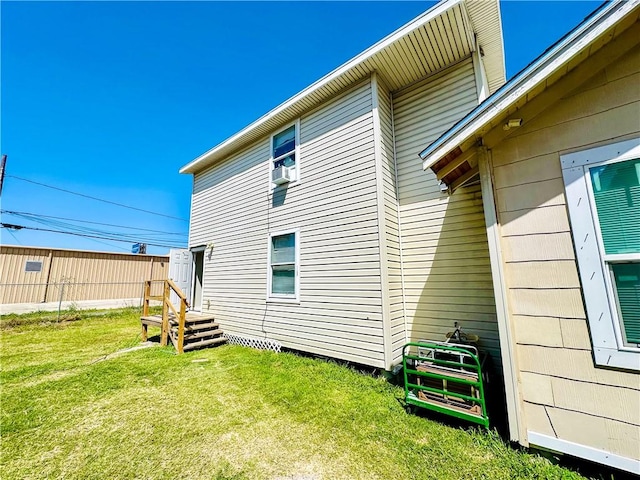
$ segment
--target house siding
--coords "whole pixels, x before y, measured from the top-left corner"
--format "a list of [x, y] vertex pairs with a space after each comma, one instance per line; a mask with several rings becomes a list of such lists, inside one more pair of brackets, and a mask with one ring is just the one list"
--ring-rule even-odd
[[[640, 459], [640, 374], [595, 367], [567, 210], [560, 155], [640, 135], [640, 50], [636, 46], [603, 69], [589, 69], [590, 60], [561, 81], [574, 87], [559, 101], [542, 105], [545, 100], [534, 99], [526, 108], [543, 112], [491, 148], [495, 193], [504, 259], [505, 280], [513, 330], [525, 427], [529, 431], [558, 438], [636, 460]], [[611, 59], [616, 58], [616, 45], [607, 46]]]
[[386, 240], [386, 262], [388, 285], [389, 309], [389, 321], [391, 333], [391, 343], [388, 347], [391, 351], [391, 363], [397, 363], [400, 359], [402, 346], [406, 343], [406, 335], [403, 296], [400, 245], [399, 217], [397, 193], [394, 147], [394, 140], [391, 92], [383, 82], [379, 82], [379, 104], [381, 139], [381, 155], [383, 182], [384, 216], [384, 225]]
[[[496, 363], [500, 363], [499, 342], [489, 254], [480, 186], [475, 185], [459, 189], [451, 196], [440, 191], [438, 182], [431, 171], [423, 171], [418, 154], [422, 148], [432, 142], [478, 104], [478, 99], [472, 61], [468, 59], [437, 75], [393, 95], [393, 106], [400, 220], [399, 228], [402, 241], [402, 267], [408, 336], [411, 341], [426, 339], [444, 340], [446, 333], [452, 331], [456, 321], [460, 323], [465, 331], [479, 335], [481, 347], [488, 351]], [[400, 356], [403, 338], [396, 337], [395, 354]]]
[[[203, 310], [214, 314], [226, 333], [277, 340], [285, 347], [384, 368], [382, 293], [371, 82], [367, 80], [300, 119], [300, 182], [273, 191], [269, 189], [269, 137], [265, 138], [251, 147], [194, 176], [190, 245], [213, 243], [214, 247], [205, 257], [203, 297]], [[267, 302], [267, 252], [269, 232], [285, 231], [299, 228], [300, 254], [300, 304]]]

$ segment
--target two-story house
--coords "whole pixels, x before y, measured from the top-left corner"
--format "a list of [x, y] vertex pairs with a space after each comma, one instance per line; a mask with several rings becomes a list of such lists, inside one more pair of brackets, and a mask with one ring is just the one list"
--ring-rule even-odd
[[189, 243], [195, 259], [194, 309], [213, 314], [227, 335], [276, 341], [285, 347], [389, 370], [398, 362], [403, 344], [411, 339], [443, 338], [456, 321], [480, 336], [482, 344], [500, 363], [499, 344], [488, 249], [479, 184], [463, 187], [456, 196], [448, 196], [432, 173], [423, 171], [418, 153], [505, 82], [499, 5], [497, 1], [446, 0], [438, 4], [182, 168], [180, 172], [194, 174]]
[[480, 346], [491, 355], [497, 375], [492, 388], [504, 392], [510, 438], [524, 445], [548, 449], [640, 474], [640, 405], [638, 223], [640, 101], [638, 55], [639, 1], [606, 3], [506, 85], [499, 5], [497, 1], [444, 0], [182, 168], [194, 176], [189, 241], [194, 270], [191, 294], [193, 309], [214, 315], [229, 338], [273, 342], [287, 348], [389, 370], [399, 363], [404, 343], [424, 339], [442, 340], [456, 322], [480, 337]]

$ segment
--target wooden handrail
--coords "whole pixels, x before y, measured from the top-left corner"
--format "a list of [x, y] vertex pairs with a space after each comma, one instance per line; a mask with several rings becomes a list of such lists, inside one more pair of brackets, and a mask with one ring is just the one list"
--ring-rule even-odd
[[[149, 312], [150, 300], [157, 299], [162, 301], [161, 345], [166, 346], [170, 337], [179, 354], [183, 353], [184, 341], [184, 335], [186, 320], [186, 311], [189, 306], [186, 296], [178, 286], [171, 279], [159, 280], [163, 282], [163, 293], [159, 296], [151, 296], [151, 289], [152, 282], [160, 282], [157, 280], [145, 280], [144, 285], [143, 312], [143, 316], [148, 316]], [[177, 341], [171, 334], [169, 324], [169, 311], [170, 309], [178, 320], [178, 330]], [[170, 297], [172, 289], [180, 300], [180, 307], [179, 312], [172, 303]], [[146, 331], [143, 325], [143, 340], [146, 340]]]
[[170, 286], [179, 298], [185, 302], [188, 307], [190, 305], [189, 304], [186, 297], [179, 287], [170, 279], [167, 280]]

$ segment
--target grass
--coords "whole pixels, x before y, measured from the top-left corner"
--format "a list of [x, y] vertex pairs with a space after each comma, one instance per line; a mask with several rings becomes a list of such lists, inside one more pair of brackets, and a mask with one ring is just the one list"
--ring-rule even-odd
[[226, 346], [176, 356], [171, 348], [154, 347], [111, 357], [110, 353], [139, 344], [138, 312], [134, 309], [106, 312], [71, 312], [66, 320], [59, 323], [40, 313], [2, 318], [1, 381], [2, 479], [52, 478], [249, 479], [315, 480], [320, 479], [561, 479], [583, 478], [577, 473], [561, 468], [543, 458], [512, 449], [495, 434], [473, 429], [452, 428], [420, 416], [405, 414], [401, 400], [403, 391], [378, 378], [332, 363], [293, 355], [259, 351], [235, 346]]

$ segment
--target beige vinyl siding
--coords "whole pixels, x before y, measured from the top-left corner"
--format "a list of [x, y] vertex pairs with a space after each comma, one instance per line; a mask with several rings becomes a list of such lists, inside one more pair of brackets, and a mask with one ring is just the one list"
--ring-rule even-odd
[[424, 339], [444, 340], [446, 333], [452, 331], [457, 320], [465, 331], [479, 335], [482, 347], [490, 352], [494, 361], [500, 364], [499, 343], [492, 280], [480, 185], [461, 188], [450, 196], [440, 191], [437, 180], [431, 171], [423, 172], [418, 153], [477, 105], [478, 100], [472, 61], [468, 59], [434, 77], [393, 95], [393, 105], [397, 162], [401, 236], [406, 309], [409, 336], [412, 341]]
[[[269, 137], [265, 138], [250, 148], [194, 176], [190, 245], [214, 243], [213, 251], [205, 256], [203, 309], [214, 314], [225, 332], [243, 336], [276, 339], [285, 347], [379, 367], [384, 367], [381, 288], [371, 86], [368, 80], [300, 118], [300, 182], [271, 192], [269, 188]], [[300, 252], [300, 304], [267, 302], [267, 252], [269, 232], [283, 232], [299, 228]]]
[[402, 347], [406, 341], [406, 331], [404, 323], [404, 314], [400, 246], [399, 217], [397, 196], [393, 125], [391, 95], [390, 91], [385, 83], [381, 81], [378, 87], [381, 136], [381, 153], [383, 181], [384, 215], [384, 224], [386, 239], [386, 254], [389, 303], [389, 320], [391, 332], [391, 363], [398, 363], [401, 359]]
[[[2, 304], [54, 302], [60, 299], [60, 285], [65, 282], [64, 299], [72, 301], [129, 299], [141, 297], [143, 281], [151, 279], [166, 279], [168, 272], [169, 258], [165, 256], [139, 255], [32, 247], [2, 246], [0, 250], [0, 297]], [[41, 272], [25, 272], [25, 264], [28, 260], [42, 262]]]
[[514, 132], [492, 149], [497, 207], [504, 254], [505, 278], [515, 339], [526, 429], [637, 460], [640, 456], [640, 374], [595, 367], [568, 218], [560, 160], [560, 154], [640, 135], [640, 50], [636, 47], [614, 63], [589, 78], [580, 73], [570, 74], [563, 82], [574, 85], [572, 93], [542, 109], [538, 98], [524, 108], [543, 112]]

